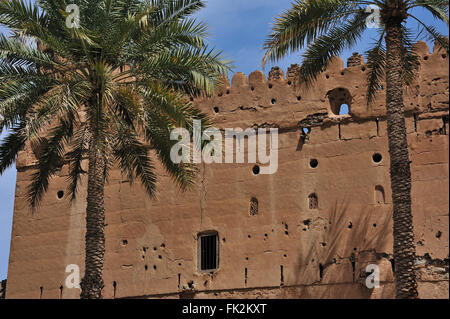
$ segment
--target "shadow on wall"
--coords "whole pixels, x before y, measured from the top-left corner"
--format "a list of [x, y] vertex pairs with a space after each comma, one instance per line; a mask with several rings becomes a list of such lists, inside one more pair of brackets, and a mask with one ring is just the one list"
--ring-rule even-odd
[[[352, 283], [361, 283], [358, 296], [369, 299], [373, 291], [364, 286], [365, 278], [365, 269], [357, 269], [356, 265], [360, 264], [358, 260], [362, 252], [376, 253], [388, 257], [379, 250], [384, 248], [392, 235], [391, 221], [392, 217], [392, 210], [383, 216], [377, 216], [376, 208], [371, 208], [367, 211], [361, 212], [355, 219], [355, 215], [350, 216], [348, 212], [349, 202], [344, 200], [340, 203], [334, 202], [329, 220], [325, 219], [326, 223], [323, 227], [323, 232], [320, 237], [324, 240], [317, 240], [316, 245], [310, 245], [306, 252], [299, 255], [297, 263], [299, 266], [295, 274], [295, 283], [301, 283], [310, 282], [309, 278], [317, 276], [316, 270], [319, 274], [319, 281], [313, 282], [314, 285], [327, 284], [322, 281], [328, 267], [338, 263], [347, 263], [352, 265], [353, 274], [343, 274], [340, 270], [342, 277], [333, 282], [348, 284], [338, 286], [339, 294], [327, 288], [314, 290], [314, 295], [310, 297], [310, 285], [304, 286], [297, 290], [298, 298], [343, 298], [354, 297], [356, 288]], [[372, 229], [377, 225], [370, 222], [375, 218], [378, 222], [377, 232]], [[346, 277], [353, 277], [352, 281], [345, 281]], [[309, 220], [310, 226], [315, 222]], [[290, 299], [297, 297], [289, 295]], [[323, 246], [317, 249], [319, 245]]]

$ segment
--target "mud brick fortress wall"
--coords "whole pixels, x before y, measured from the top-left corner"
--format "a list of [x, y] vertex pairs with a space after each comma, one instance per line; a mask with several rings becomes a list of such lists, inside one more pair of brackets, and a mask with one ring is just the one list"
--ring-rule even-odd
[[[228, 86], [220, 89], [214, 97], [195, 101], [196, 105], [212, 117], [217, 128], [279, 127], [279, 168], [275, 175], [253, 174], [254, 164], [201, 164], [196, 186], [191, 192], [181, 193], [161, 167], [158, 200], [149, 199], [140, 185], [130, 186], [117, 169], [112, 172], [106, 188], [106, 251], [104, 273], [106, 298], [138, 297], [149, 298], [393, 298], [392, 209], [385, 111], [385, 88], [381, 86], [377, 101], [369, 108], [366, 103], [366, 67], [362, 58], [355, 54], [345, 68], [342, 60], [335, 58], [310, 91], [297, 86], [294, 79], [296, 66], [292, 66], [285, 77], [282, 70], [274, 67], [267, 78], [259, 71], [249, 74], [236, 73]], [[405, 91], [406, 120], [412, 170], [412, 196], [417, 258], [416, 262], [420, 297], [425, 298], [448, 298], [449, 218], [449, 176], [448, 172], [449, 90], [448, 56], [419, 42], [418, 47], [421, 63], [416, 83]], [[85, 190], [81, 189], [78, 201], [71, 207], [65, 199], [58, 199], [58, 193], [66, 188], [67, 166], [63, 166], [58, 176], [54, 177], [39, 212], [31, 215], [24, 196], [38, 151], [28, 147], [20, 155], [16, 163], [18, 171], [7, 291], [6, 298], [78, 298], [80, 290], [65, 288], [66, 264], [78, 264], [83, 274]], [[198, 271], [198, 235], [206, 231], [218, 232], [219, 269], [211, 273]], [[369, 289], [365, 286], [367, 264], [377, 264], [380, 269], [381, 288]], [[349, 115], [339, 115], [339, 106], [349, 104]]]

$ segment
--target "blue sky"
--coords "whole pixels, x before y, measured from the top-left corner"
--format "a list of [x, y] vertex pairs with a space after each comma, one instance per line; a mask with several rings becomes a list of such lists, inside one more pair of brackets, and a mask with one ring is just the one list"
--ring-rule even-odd
[[[209, 25], [210, 37], [210, 43], [217, 48], [223, 50], [225, 55], [234, 61], [235, 71], [243, 72], [247, 75], [253, 71], [261, 69], [261, 60], [263, 56], [262, 46], [266, 36], [269, 32], [274, 17], [290, 7], [291, 0], [210, 0], [205, 8], [197, 16]], [[8, 262], [13, 210], [16, 175], [16, 171], [13, 167], [0, 176], [0, 280], [6, 278]], [[363, 40], [355, 47], [345, 51], [341, 57], [344, 61], [354, 52], [364, 52], [370, 45], [376, 33], [374, 29], [369, 29], [364, 35]], [[442, 23], [434, 23], [432, 16], [419, 9], [414, 14], [425, 22], [436, 26], [440, 32], [448, 36], [448, 27]], [[277, 63], [284, 71], [291, 63], [301, 63], [300, 51]], [[0, 32], [4, 33], [5, 29], [0, 26]], [[267, 65], [266, 74], [270, 69], [271, 65]], [[4, 137], [3, 133], [0, 138]]]

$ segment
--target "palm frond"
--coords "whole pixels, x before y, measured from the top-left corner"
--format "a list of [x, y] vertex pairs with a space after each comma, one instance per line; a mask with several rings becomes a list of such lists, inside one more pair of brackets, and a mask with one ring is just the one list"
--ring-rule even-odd
[[204, 1], [200, 0], [150, 0], [149, 3], [150, 6], [155, 9], [154, 13], [151, 15], [152, 27], [157, 28], [165, 24], [175, 20], [180, 20], [192, 15], [199, 10], [205, 6]]
[[175, 89], [183, 89], [186, 93], [195, 95], [195, 92], [201, 91], [208, 95], [212, 94], [215, 87], [220, 78], [227, 75], [229, 68], [229, 61], [224, 60], [222, 53], [214, 50], [210, 50], [206, 47], [201, 49], [186, 47], [173, 50], [166, 50], [155, 56], [151, 56], [142, 63], [137, 71], [138, 78], [143, 77], [156, 80]]
[[147, 86], [141, 88], [143, 100], [142, 102], [145, 112], [153, 110], [169, 116], [171, 122], [170, 128], [180, 127], [189, 129], [191, 132], [193, 128], [192, 125], [194, 119], [201, 120], [206, 127], [208, 120], [206, 115], [201, 112], [190, 103], [186, 99], [184, 96], [171, 90], [172, 89], [165, 88], [157, 84], [148, 83]]
[[439, 44], [440, 48], [438, 49], [444, 49], [447, 53], [448, 55], [449, 51], [449, 43], [448, 38], [441, 34], [435, 27], [427, 25], [419, 19], [413, 15], [409, 15], [409, 18], [410, 17], [417, 21], [421, 27], [423, 32], [426, 36], [425, 35], [426, 40], [431, 41], [433, 41]]
[[68, 191], [67, 196], [70, 197], [71, 203], [77, 198], [77, 193], [80, 183], [81, 175], [87, 173], [82, 167], [82, 163], [84, 156], [86, 156], [87, 152], [89, 136], [86, 125], [81, 128], [77, 129], [74, 135], [70, 145], [71, 151], [67, 153], [65, 157], [69, 162], [69, 174], [68, 179], [69, 185], [67, 189]]
[[16, 159], [19, 152], [24, 148], [26, 139], [22, 131], [23, 127], [19, 125], [12, 128], [11, 132], [1, 141], [0, 148], [0, 175], [15, 162]]
[[317, 38], [315, 42], [311, 44], [303, 55], [303, 62], [300, 71], [300, 82], [304, 83], [308, 86], [314, 82], [318, 74], [324, 70], [329, 62], [334, 56], [338, 56], [344, 49], [349, 48], [359, 39], [366, 28], [366, 20], [368, 13], [361, 11], [355, 15], [352, 19], [341, 25], [332, 27], [326, 34]]
[[433, 16], [435, 18], [439, 20], [444, 21], [448, 26], [449, 22], [449, 2], [446, 0], [415, 0], [410, 4], [410, 8], [419, 7], [421, 7], [429, 11]]
[[36, 208], [39, 204], [44, 194], [48, 188], [50, 178], [62, 163], [64, 154], [65, 144], [69, 142], [73, 132], [73, 121], [70, 119], [61, 119], [59, 125], [50, 131], [48, 141], [45, 145], [42, 156], [38, 160], [38, 166], [36, 171], [32, 175], [32, 181], [27, 189], [27, 196], [31, 208]]
[[117, 136], [113, 150], [113, 154], [123, 173], [127, 176], [130, 183], [133, 183], [134, 176], [138, 177], [145, 188], [149, 196], [154, 197], [155, 195], [157, 177], [156, 179], [155, 168], [149, 156], [149, 151], [148, 147], [138, 140], [137, 136], [129, 127], [125, 126], [120, 121], [116, 122], [119, 135]]
[[42, 155], [38, 158], [36, 171], [27, 192], [30, 205], [35, 208], [41, 200], [58, 165], [69, 162], [68, 195], [74, 201], [84, 171], [82, 164], [90, 147], [95, 147], [107, 159], [114, 157], [105, 168], [105, 175], [115, 161], [130, 178], [139, 178], [149, 194], [154, 196], [156, 187], [156, 175], [150, 153], [151, 147], [175, 181], [184, 189], [191, 185], [196, 171], [194, 166], [182, 164], [178, 166], [170, 161], [170, 150], [175, 141], [170, 141], [170, 130], [178, 125], [193, 132], [193, 120], [201, 119], [204, 129], [210, 125], [208, 118], [189, 102], [189, 95], [210, 95], [231, 67], [220, 51], [208, 48], [206, 25], [188, 17], [204, 6], [204, 2], [199, 0], [71, 0], [80, 8], [81, 28], [67, 28], [65, 21], [69, 14], [65, 11], [67, 0], [39, 0], [32, 2], [25, 0], [0, 0], [0, 22], [13, 30], [13, 37], [0, 36], [0, 131], [6, 128], [13, 130], [0, 147], [1, 171], [11, 165], [27, 142], [36, 143], [46, 140]]
[[299, 50], [313, 42], [328, 31], [329, 28], [339, 25], [355, 14], [364, 10], [359, 6], [365, 1], [331, 0], [296, 0], [292, 7], [277, 18], [270, 34], [264, 45], [266, 52], [263, 61], [263, 66], [268, 62], [275, 62], [290, 53]]
[[366, 52], [367, 66], [368, 71], [367, 74], [368, 87], [367, 90], [367, 99], [369, 105], [374, 99], [384, 78], [385, 73], [386, 53], [385, 48], [383, 44], [384, 31], [383, 29], [378, 40], [371, 49]]
[[420, 63], [419, 61], [419, 57], [416, 51], [415, 43], [416, 37], [413, 36], [413, 32], [405, 27], [402, 28], [403, 33], [402, 42], [403, 40], [402, 51], [402, 66], [403, 64], [402, 73], [403, 82], [406, 86], [410, 86], [413, 82], [416, 76], [417, 71]]
[[159, 159], [171, 176], [174, 182], [183, 190], [186, 190], [193, 186], [195, 176], [198, 171], [197, 167], [189, 163], [182, 163], [177, 164], [173, 162], [170, 156], [171, 150], [177, 141], [170, 140], [170, 127], [173, 127], [173, 123], [170, 118], [160, 113], [153, 110], [146, 111], [145, 120], [145, 135], [151, 146], [155, 151]]
[[16, 0], [0, 0], [0, 24], [3, 24], [8, 27], [14, 31], [24, 30], [26, 26], [30, 29], [40, 29], [48, 23], [48, 18], [46, 13], [40, 10], [38, 4], [34, 2], [30, 1]]
[[11, 65], [17, 65], [23, 67], [28, 67], [33, 66], [38, 67], [55, 67], [61, 65], [56, 61], [54, 61], [50, 55], [41, 51], [36, 48], [32, 47], [25, 42], [23, 38], [8, 38], [4, 35], [0, 33], [0, 59], [3, 63]]

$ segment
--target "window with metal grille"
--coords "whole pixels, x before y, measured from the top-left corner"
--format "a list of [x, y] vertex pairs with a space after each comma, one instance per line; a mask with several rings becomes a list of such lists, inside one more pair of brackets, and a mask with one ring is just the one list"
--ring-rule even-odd
[[251, 216], [259, 214], [258, 213], [258, 201], [254, 196], [252, 199], [251, 197], [250, 206], [250, 214]]
[[318, 199], [316, 194], [314, 193], [312, 194], [310, 194], [308, 198], [309, 200], [309, 209], [317, 209], [318, 207]]
[[218, 244], [219, 244], [217, 232], [213, 233], [209, 232], [209, 233], [199, 235], [199, 263], [201, 271], [210, 271], [218, 269]]

